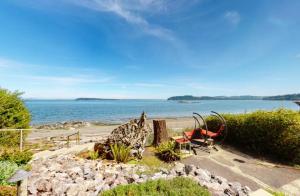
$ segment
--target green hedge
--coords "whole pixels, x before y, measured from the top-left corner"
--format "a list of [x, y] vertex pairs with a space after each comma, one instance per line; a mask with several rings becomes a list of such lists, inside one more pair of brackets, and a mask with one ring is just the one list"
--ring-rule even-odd
[[[22, 129], [29, 128], [30, 120], [30, 114], [24, 103], [20, 97], [21, 93], [17, 92], [11, 92], [5, 89], [0, 89], [0, 129]], [[0, 146], [18, 146], [19, 144], [20, 136], [19, 132], [13, 131], [10, 132], [6, 131], [5, 132], [1, 131], [0, 134]], [[24, 136], [24, 140], [27, 135], [29, 133], [25, 132]]]
[[[260, 155], [269, 155], [281, 160], [291, 162], [298, 164], [300, 163], [300, 113], [291, 110], [279, 109], [280, 110], [268, 111], [257, 111], [252, 113], [242, 114], [223, 114], [224, 118], [226, 119], [228, 127], [228, 133], [225, 142], [232, 145], [243, 148]], [[210, 117], [206, 119], [210, 130], [211, 129], [215, 129], [218, 125], [219, 121], [214, 118]]]

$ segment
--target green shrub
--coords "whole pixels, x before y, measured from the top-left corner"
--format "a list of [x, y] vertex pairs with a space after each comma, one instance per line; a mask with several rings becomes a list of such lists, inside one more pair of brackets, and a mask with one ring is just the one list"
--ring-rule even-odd
[[180, 155], [176, 150], [176, 143], [172, 141], [168, 141], [161, 144], [156, 148], [156, 155], [162, 160], [166, 162], [170, 162], [178, 160], [180, 160]]
[[17, 149], [7, 148], [0, 152], [0, 161], [8, 161], [13, 162], [20, 166], [20, 165], [24, 165], [28, 163], [32, 158], [33, 153], [29, 151], [24, 151], [22, 152]]
[[[252, 113], [242, 114], [225, 114], [223, 115], [227, 122], [228, 130], [228, 134], [225, 141], [227, 143], [242, 148], [260, 155], [271, 155], [278, 159], [285, 161], [289, 161], [300, 164], [300, 113], [290, 110], [280, 109], [273, 111], [257, 111]], [[218, 121], [211, 117], [206, 119], [210, 130], [211, 129], [216, 129]]]
[[106, 196], [124, 196], [141, 195], [158, 196], [162, 195], [183, 196], [187, 195], [192, 196], [209, 196], [210, 194], [206, 189], [200, 186], [194, 181], [188, 178], [181, 177], [177, 177], [170, 180], [161, 179], [157, 180], [151, 180], [144, 183], [139, 184], [121, 185], [111, 190], [105, 191], [99, 195]]
[[111, 145], [111, 149], [113, 156], [114, 160], [118, 162], [122, 162], [124, 163], [128, 162], [131, 158], [130, 156], [130, 152], [131, 148], [120, 144], [113, 144], [115, 145]]
[[[0, 129], [10, 128], [11, 129], [22, 129], [29, 128], [30, 118], [30, 114], [24, 103], [20, 97], [21, 93], [17, 92], [11, 92], [7, 90], [3, 89], [0, 88]], [[8, 131], [2, 132], [1, 130], [0, 135], [0, 146], [15, 146], [19, 145], [20, 137], [20, 136], [19, 132], [13, 131]], [[24, 140], [26, 136], [27, 136], [28, 132], [24, 132]]]
[[24, 103], [20, 97], [22, 93], [16, 92], [11, 92], [7, 90], [3, 89], [0, 89], [0, 129], [7, 128], [11, 128], [20, 129], [29, 128], [30, 118], [30, 114]]
[[8, 161], [0, 161], [0, 185], [7, 185], [11, 184], [6, 181], [6, 180], [13, 175], [18, 168], [18, 165], [15, 163]]

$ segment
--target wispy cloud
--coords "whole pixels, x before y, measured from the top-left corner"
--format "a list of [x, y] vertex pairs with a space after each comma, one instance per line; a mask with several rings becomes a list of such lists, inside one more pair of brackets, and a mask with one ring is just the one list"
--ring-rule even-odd
[[[102, 73], [98, 70], [89, 70], [85, 68], [69, 68], [57, 66], [57, 67], [53, 66], [41, 65], [30, 64], [24, 63], [10, 59], [6, 58], [0, 57], [0, 68], [4, 70], [4, 72], [0, 73], [0, 79], [6, 77], [13, 78], [17, 81], [23, 81], [30, 82], [36, 84], [56, 84], [68, 86], [72, 85], [85, 84], [93, 84], [91, 83], [98, 84], [107, 83], [113, 80], [115, 78], [113, 77]], [[49, 73], [50, 69], [54, 74]]]
[[79, 0], [75, 1], [71, 1], [76, 3], [77, 5], [86, 7], [90, 9], [102, 12], [110, 12], [115, 14], [127, 21], [129, 23], [138, 26], [143, 32], [147, 34], [164, 40], [171, 41], [177, 40], [174, 36], [172, 31], [166, 28], [157, 25], [151, 24], [143, 17], [142, 18], [141, 12], [153, 9], [154, 6], [158, 9], [163, 9], [163, 1], [143, 0], [124, 1], [114, 0]]
[[25, 79], [31, 80], [31, 81], [40, 83], [43, 82], [47, 82], [56, 83], [62, 85], [70, 85], [87, 84], [96, 83], [94, 84], [105, 83], [109, 82], [113, 79], [109, 77], [105, 77], [100, 79], [90, 78], [94, 76], [92, 76], [86, 75], [88, 76], [77, 75], [74, 75], [70, 76], [19, 76], [19, 78], [22, 77]]
[[300, 58], [300, 54], [299, 52], [296, 56], [296, 58]]
[[228, 11], [224, 14], [224, 18], [229, 22], [234, 25], [238, 25], [239, 24], [241, 20], [241, 16], [240, 16], [239, 12], [235, 11]]
[[23, 64], [13, 60], [1, 57], [0, 58], [0, 68], [15, 68], [22, 67], [25, 65]]

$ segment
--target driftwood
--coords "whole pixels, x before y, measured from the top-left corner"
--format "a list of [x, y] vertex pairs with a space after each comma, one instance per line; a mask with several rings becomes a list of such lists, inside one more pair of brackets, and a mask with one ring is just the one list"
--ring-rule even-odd
[[143, 112], [139, 120], [135, 119], [130, 121], [129, 123], [124, 124], [113, 130], [106, 140], [104, 142], [96, 143], [93, 150], [98, 151], [99, 154], [103, 155], [107, 158], [112, 158], [112, 155], [110, 147], [111, 145], [116, 144], [123, 145], [131, 148], [131, 154], [136, 157], [141, 158], [143, 153], [146, 140], [147, 136], [152, 132], [151, 128], [146, 123], [146, 116], [144, 112]]

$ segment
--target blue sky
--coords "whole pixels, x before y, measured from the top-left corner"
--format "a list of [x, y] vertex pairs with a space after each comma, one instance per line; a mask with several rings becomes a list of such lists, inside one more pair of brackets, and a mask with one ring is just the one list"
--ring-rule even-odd
[[199, 96], [206, 95], [269, 95], [299, 93], [300, 71], [300, 0], [253, 0], [249, 1], [235, 0], [44, 0], [2, 0], [0, 4], [0, 86], [7, 89], [23, 91], [26, 98], [64, 98], [87, 97], [120, 98], [166, 98], [170, 96], [190, 94]]

